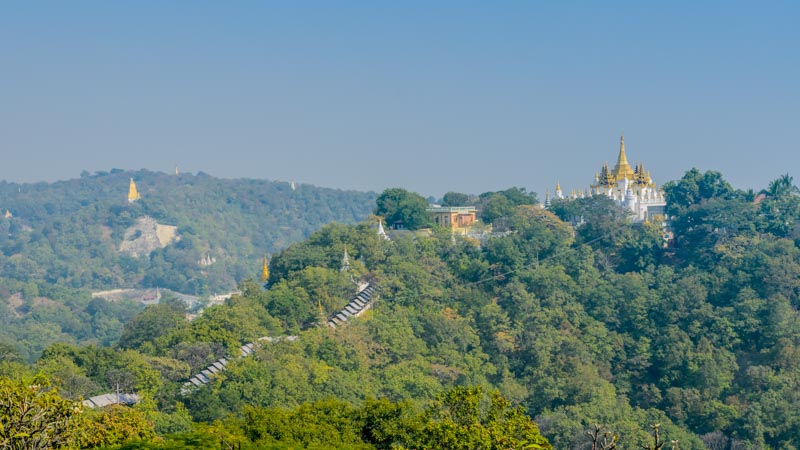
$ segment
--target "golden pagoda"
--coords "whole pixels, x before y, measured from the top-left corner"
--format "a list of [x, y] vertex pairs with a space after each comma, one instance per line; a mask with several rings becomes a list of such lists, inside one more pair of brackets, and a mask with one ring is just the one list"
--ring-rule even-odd
[[608, 163], [604, 163], [599, 172], [595, 174], [595, 184], [591, 185], [593, 193], [600, 193], [601, 190], [616, 189], [618, 185], [623, 179], [627, 179], [631, 187], [642, 188], [654, 188], [655, 186], [649, 172], [645, 170], [643, 163], [637, 163], [633, 168], [628, 161], [625, 149], [624, 134], [620, 138], [620, 148], [616, 165], [611, 169]]
[[132, 203], [137, 200], [141, 198], [140, 194], [139, 194], [134, 181], [132, 177], [130, 180], [129, 191], [127, 199], [128, 199], [128, 203]]
[[269, 278], [269, 272], [267, 259], [266, 255], [263, 259], [263, 264], [262, 268], [261, 281], [263, 282], [267, 282]]
[[7, 209], [4, 215], [4, 218], [9, 219], [13, 217], [13, 214]]
[[624, 133], [620, 139], [620, 147], [617, 164], [615, 166], [613, 172], [614, 177], [618, 181], [624, 178], [630, 180], [634, 180], [634, 169], [630, 165], [627, 160], [625, 150], [624, 137]]

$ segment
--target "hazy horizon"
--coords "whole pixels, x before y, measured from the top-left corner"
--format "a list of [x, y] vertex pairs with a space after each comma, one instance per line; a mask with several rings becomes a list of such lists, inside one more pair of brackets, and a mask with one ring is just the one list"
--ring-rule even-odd
[[543, 196], [559, 180], [565, 191], [587, 187], [603, 162], [615, 163], [622, 130], [630, 163], [642, 161], [660, 186], [691, 168], [720, 171], [735, 187], [761, 189], [784, 172], [800, 178], [800, 156], [792, 136], [800, 117], [800, 62], [796, 57], [800, 6], [791, 2], [770, 4], [673, 2], [666, 4], [611, 2], [597, 5], [445, 2], [368, 3], [364, 2], [326, 2], [215, 4], [10, 2], [0, 20], [0, 55], [3, 59], [0, 117], [1, 179], [19, 183], [77, 178], [81, 171], [142, 168], [170, 173], [176, 164], [185, 172], [204, 172], [220, 178], [253, 178], [302, 182], [332, 188], [377, 191], [396, 186], [437, 197], [449, 190], [476, 193], [520, 185]]
[[[287, 183], [295, 183], [299, 186], [304, 184], [320, 188], [348, 191], [373, 192], [379, 195], [384, 189], [393, 188], [401, 188], [415, 192], [427, 198], [433, 197], [440, 200], [444, 194], [451, 191], [474, 195], [478, 195], [487, 191], [470, 191], [447, 189], [441, 192], [426, 192], [400, 185], [386, 186], [380, 189], [360, 189], [351, 187], [326, 185], [307, 180], [281, 179], [244, 176], [219, 176], [213, 173], [203, 170], [193, 172], [180, 170], [180, 174], [187, 174], [195, 176], [203, 174], [219, 179], [227, 180], [248, 179], [270, 182]], [[166, 170], [147, 168], [128, 169], [119, 167], [104, 169], [86, 170], [91, 177], [104, 172], [109, 174], [113, 170], [120, 170], [124, 173], [135, 173], [141, 171], [170, 175], [174, 174], [174, 167], [170, 170]], [[19, 181], [0, 179], [0, 182], [4, 182], [22, 185], [41, 183], [52, 183], [65, 182], [83, 177], [84, 173], [73, 176], [48, 180]], [[499, 186], [496, 190], [502, 190], [514, 187], [520, 187], [537, 194], [541, 202], [545, 200], [545, 190], [540, 192], [523, 186], [515, 185]], [[734, 188], [743, 190], [752, 189], [757, 191], [766, 188], [766, 185], [761, 187], [741, 186], [732, 183]], [[545, 189], [552, 197], [554, 193], [554, 185]], [[572, 189], [562, 186], [565, 195], [569, 194]], [[660, 185], [673, 180], [664, 180]], [[794, 183], [800, 185], [800, 179]], [[725, 176], [725, 181], [732, 181]], [[693, 169], [688, 167], [687, 171]], [[678, 181], [679, 177], [674, 180]], [[774, 178], [778, 178], [777, 174]]]

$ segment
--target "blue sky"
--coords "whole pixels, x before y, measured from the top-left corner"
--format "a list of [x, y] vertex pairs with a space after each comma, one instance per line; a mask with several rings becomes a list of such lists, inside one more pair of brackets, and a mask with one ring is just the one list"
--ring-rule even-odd
[[797, 138], [800, 108], [800, 7], [797, 2], [449, 2], [164, 2], [4, 2], [0, 11], [0, 178], [17, 182], [76, 178], [82, 170], [135, 169], [202, 171], [218, 176], [293, 180], [331, 187], [379, 191], [396, 185], [437, 197], [448, 190], [476, 193], [518, 185], [540, 193], [560, 180], [565, 190], [587, 186], [602, 163], [616, 159], [619, 135], [624, 129], [630, 162], [643, 161], [659, 184], [680, 177], [689, 167], [718, 170], [737, 187], [758, 189], [787, 171], [800, 182], [800, 149]]

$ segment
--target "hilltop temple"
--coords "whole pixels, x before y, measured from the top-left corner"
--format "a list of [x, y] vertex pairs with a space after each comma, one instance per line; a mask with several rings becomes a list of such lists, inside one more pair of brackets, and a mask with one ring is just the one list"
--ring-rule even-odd
[[[637, 163], [634, 168], [629, 164], [625, 149], [624, 134], [620, 139], [620, 147], [616, 164], [613, 169], [609, 167], [608, 163], [604, 163], [599, 172], [595, 173], [595, 182], [590, 185], [589, 189], [571, 192], [569, 196], [565, 196], [558, 182], [555, 192], [555, 199], [571, 199], [589, 197], [595, 195], [604, 195], [609, 197], [619, 205], [632, 211], [634, 221], [649, 221], [658, 215], [663, 216], [666, 203], [663, 192], [659, 190], [652, 178], [649, 171], [645, 170], [643, 163]], [[546, 197], [545, 207], [550, 206], [549, 192]]]

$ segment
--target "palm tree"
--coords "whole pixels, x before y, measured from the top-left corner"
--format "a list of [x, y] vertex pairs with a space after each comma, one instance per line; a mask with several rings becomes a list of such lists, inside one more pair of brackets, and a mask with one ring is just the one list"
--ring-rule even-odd
[[778, 198], [786, 196], [790, 194], [796, 194], [800, 193], [800, 189], [793, 184], [793, 177], [787, 173], [770, 182], [768, 188], [760, 192], [774, 198]]

